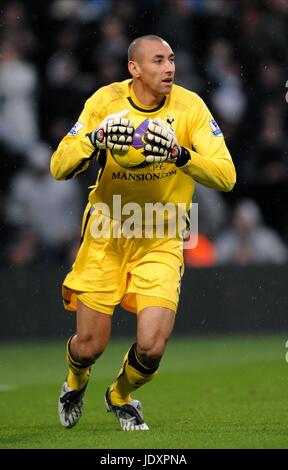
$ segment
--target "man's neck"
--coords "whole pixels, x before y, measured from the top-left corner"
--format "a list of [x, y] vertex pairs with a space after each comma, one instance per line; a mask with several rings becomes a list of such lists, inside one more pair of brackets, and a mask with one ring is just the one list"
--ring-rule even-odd
[[141, 85], [136, 82], [132, 81], [131, 85], [134, 93], [137, 99], [142, 105], [151, 107], [156, 106], [162, 101], [165, 95], [161, 94], [157, 95], [155, 95], [148, 90], [144, 89]]

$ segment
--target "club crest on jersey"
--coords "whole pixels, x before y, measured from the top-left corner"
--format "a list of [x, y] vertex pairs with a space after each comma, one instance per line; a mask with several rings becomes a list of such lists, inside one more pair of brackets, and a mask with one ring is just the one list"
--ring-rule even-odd
[[212, 132], [214, 136], [223, 136], [222, 132], [216, 121], [214, 119], [209, 122]]
[[175, 120], [174, 118], [173, 118], [169, 115], [167, 115], [167, 119], [166, 120], [169, 125], [170, 123], [170, 129], [174, 131], [173, 127], [172, 126], [172, 125]]
[[78, 134], [78, 132], [85, 126], [82, 123], [78, 122], [76, 122], [72, 128], [70, 130], [67, 135], [69, 135], [74, 136]]

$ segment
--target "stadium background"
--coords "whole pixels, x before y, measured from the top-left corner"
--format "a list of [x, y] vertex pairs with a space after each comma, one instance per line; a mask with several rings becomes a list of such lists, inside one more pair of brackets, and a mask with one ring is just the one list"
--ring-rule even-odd
[[[1, 391], [5, 391], [5, 383], [22, 376], [18, 352], [29, 339], [36, 349], [38, 340], [52, 340], [49, 356], [62, 360], [59, 343], [54, 351], [54, 340], [64, 343], [66, 337], [74, 330], [74, 316], [63, 311], [60, 296], [60, 284], [71, 263], [79, 242], [79, 222], [88, 192], [88, 186], [94, 182], [97, 169], [96, 163], [74, 182], [51, 183], [47, 163], [58, 142], [74, 124], [85, 100], [95, 89], [110, 82], [127, 78], [126, 63], [127, 46], [134, 37], [151, 33], [160, 35], [170, 42], [176, 54], [176, 82], [200, 94], [207, 103], [223, 131], [237, 169], [238, 181], [233, 193], [223, 194], [198, 190], [195, 200], [199, 201], [201, 249], [187, 256], [181, 301], [174, 335], [185, 353], [185, 361], [195, 339], [195, 354], [201, 354], [208, 364], [216, 349], [211, 336], [219, 335], [218, 352], [223, 359], [228, 350], [233, 362], [233, 337], [240, 358], [242, 349], [246, 363], [250, 356], [255, 359], [253, 341], [246, 351], [245, 339], [274, 334], [272, 342], [256, 346], [260, 365], [262, 355], [272, 358], [283, 375], [287, 329], [287, 278], [288, 214], [287, 184], [288, 180], [286, 83], [287, 79], [288, 3], [284, 0], [105, 0], [56, 0], [36, 2], [32, 0], [2, 1], [0, 7], [0, 139], [1, 161], [0, 188], [0, 221], [1, 265], [0, 270], [2, 326], [0, 336], [4, 343], [2, 353], [3, 362]], [[217, 251], [218, 242], [224, 233], [237, 238], [234, 220], [237, 205], [246, 201], [259, 223], [273, 232], [258, 259], [246, 254], [221, 261]], [[124, 341], [134, 333], [135, 318], [119, 309], [114, 319], [113, 337]], [[288, 437], [282, 433], [279, 441], [256, 441], [255, 446], [287, 447]], [[25, 441], [11, 439], [0, 447], [30, 446]], [[33, 362], [35, 350], [23, 347], [23, 357]], [[61, 383], [65, 361], [60, 375], [60, 364], [55, 370]], [[203, 348], [197, 349], [197, 342], [204, 336]], [[224, 439], [218, 446], [236, 445]], [[237, 336], [245, 333], [242, 347]], [[254, 441], [250, 439], [242, 441], [244, 447]], [[283, 391], [279, 391], [279, 407], [283, 396]], [[38, 368], [40, 381], [46, 381]], [[131, 441], [129, 445], [136, 447], [142, 445]], [[198, 447], [206, 447], [200, 439]], [[39, 447], [48, 445], [39, 440]], [[41, 357], [41, 345], [37, 353]], [[218, 444], [211, 440], [212, 447]]]
[[[238, 179], [235, 189], [227, 194], [198, 188], [195, 199], [199, 204], [199, 225], [201, 240], [197, 250], [186, 255], [186, 273], [177, 327], [185, 332], [231, 330], [249, 331], [249, 315], [251, 330], [284, 328], [287, 304], [285, 292], [288, 232], [287, 187], [288, 176], [286, 90], [287, 73], [288, 3], [280, 0], [191, 0], [163, 1], [96, 0], [14, 1], [1, 2], [0, 57], [0, 131], [1, 165], [0, 188], [1, 248], [1, 277], [6, 294], [2, 296], [2, 310], [9, 312], [1, 337], [57, 336], [67, 328], [67, 315], [63, 312], [59, 297], [61, 280], [69, 269], [79, 242], [79, 223], [90, 185], [94, 183], [97, 165], [92, 163], [90, 170], [73, 181], [61, 183], [52, 181], [48, 172], [49, 157], [62, 137], [74, 124], [86, 98], [97, 88], [109, 82], [126, 78], [127, 47], [134, 37], [149, 33], [159, 34], [171, 43], [176, 53], [176, 81], [202, 95], [222, 128], [237, 169]], [[277, 249], [278, 239], [269, 238], [257, 260], [244, 254], [225, 259], [217, 258], [217, 244], [223, 234], [233, 239], [237, 234], [233, 221], [236, 205], [248, 199], [255, 204], [254, 210], [262, 213], [262, 221], [280, 240], [282, 251]], [[133, 320], [120, 316], [125, 327]], [[44, 318], [50, 322], [39, 322], [39, 310]], [[255, 245], [244, 248], [253, 252]], [[20, 296], [23, 308], [17, 307]], [[213, 306], [218, 305], [216, 316]], [[244, 312], [248, 320], [243, 322]]]

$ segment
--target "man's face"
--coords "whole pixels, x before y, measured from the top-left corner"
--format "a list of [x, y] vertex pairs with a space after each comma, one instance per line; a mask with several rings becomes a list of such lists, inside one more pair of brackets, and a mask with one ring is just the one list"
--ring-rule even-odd
[[136, 62], [138, 63], [139, 78], [144, 88], [151, 93], [155, 95], [165, 95], [170, 93], [174, 78], [175, 71], [174, 54], [168, 43], [164, 42], [149, 40], [144, 40], [142, 44], [140, 44]]

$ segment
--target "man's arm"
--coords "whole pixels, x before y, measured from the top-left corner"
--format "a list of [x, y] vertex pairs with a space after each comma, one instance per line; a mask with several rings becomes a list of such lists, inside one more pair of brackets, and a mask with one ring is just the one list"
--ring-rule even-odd
[[57, 180], [67, 180], [86, 170], [89, 165], [91, 160], [98, 155], [98, 152], [85, 137], [76, 140], [73, 143], [65, 136], [52, 156], [50, 167], [52, 176]]
[[196, 181], [203, 185], [217, 190], [228, 191], [232, 190], [236, 182], [236, 171], [230, 154], [227, 148], [221, 131], [207, 107], [200, 98], [199, 105], [191, 124], [191, 132], [192, 130], [191, 140], [193, 148], [185, 149], [181, 148], [181, 153], [176, 162], [176, 166], [180, 168], [183, 172], [192, 177]]
[[94, 127], [91, 114], [89, 111], [89, 101], [87, 101], [83, 110], [77, 122], [62, 140], [53, 154], [51, 158], [50, 168], [52, 176], [57, 180], [63, 180], [71, 178], [88, 168], [91, 160], [98, 154], [98, 150], [94, 147], [86, 133]]
[[197, 182], [205, 186], [210, 188], [227, 192], [232, 190], [236, 182], [236, 171], [228, 150], [224, 153], [208, 157], [189, 149], [184, 149], [189, 152], [190, 158], [183, 166], [177, 162], [176, 164], [184, 173], [192, 177]]
[[[95, 129], [95, 125], [99, 120], [99, 114], [89, 109], [91, 106], [88, 100], [77, 122], [69, 132], [62, 140], [57, 149], [52, 156], [50, 166], [52, 175], [56, 180], [68, 179], [75, 176], [88, 168], [90, 162], [93, 158], [98, 156], [99, 150], [104, 150], [108, 148], [123, 151], [127, 151], [132, 140], [134, 129], [132, 120], [124, 118], [129, 112], [129, 110], [123, 110], [105, 117], [101, 123]], [[100, 107], [102, 115], [106, 111]]]

